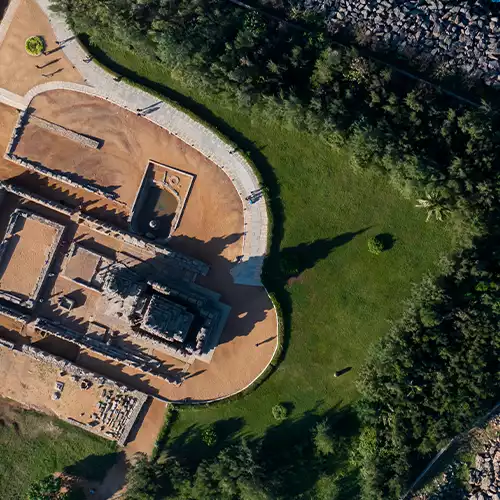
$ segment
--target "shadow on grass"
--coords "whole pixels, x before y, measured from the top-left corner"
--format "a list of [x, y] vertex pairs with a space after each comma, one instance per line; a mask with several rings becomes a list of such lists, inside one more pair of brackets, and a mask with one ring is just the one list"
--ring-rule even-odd
[[[291, 417], [270, 428], [262, 438], [247, 438], [248, 445], [254, 450], [257, 462], [277, 498], [309, 498], [321, 477], [333, 478], [341, 495], [337, 498], [350, 500], [359, 496], [359, 485], [358, 470], [349, 463], [353, 440], [357, 437], [359, 424], [355, 412], [350, 408], [334, 408], [319, 415], [315, 413], [319, 404], [295, 420]], [[219, 441], [214, 447], [208, 447], [202, 440], [202, 434], [206, 426], [192, 425], [183, 433], [171, 441], [169, 448], [164, 450], [178, 459], [193, 472], [203, 460], [213, 461], [222, 449], [240, 443], [240, 431], [244, 424], [243, 419], [234, 418], [218, 421], [215, 426]], [[327, 456], [319, 454], [314, 446], [313, 433], [315, 426], [326, 419], [330, 429], [329, 434], [334, 442], [334, 452]]]
[[396, 239], [392, 234], [388, 233], [381, 233], [376, 236], [377, 239], [382, 243], [383, 247], [383, 251], [387, 251], [392, 249], [394, 246], [397, 240]]
[[[209, 446], [203, 442], [202, 435], [207, 426], [191, 425], [181, 434], [171, 441], [167, 451], [180, 458], [190, 467], [194, 468], [199, 464], [201, 460], [214, 458], [222, 449], [237, 442], [239, 438], [239, 433], [245, 425], [245, 420], [242, 418], [228, 418], [230, 419], [216, 421], [214, 425], [217, 436], [217, 443], [213, 446]], [[165, 451], [167, 443], [163, 443]]]
[[370, 228], [366, 228], [353, 232], [346, 232], [332, 238], [328, 238], [320, 239], [310, 243], [303, 243], [296, 246], [282, 249], [279, 255], [280, 262], [280, 266], [282, 273], [280, 277], [285, 283], [288, 279], [300, 276], [303, 272], [314, 267], [318, 262], [327, 258], [333, 250], [351, 242], [357, 236], [368, 230]]
[[[350, 499], [357, 498], [359, 485], [357, 471], [348, 466], [349, 456], [349, 450], [352, 446], [352, 441], [358, 433], [358, 420], [355, 413], [350, 407], [345, 408], [333, 408], [320, 415], [316, 414], [314, 409], [306, 412], [298, 419], [294, 420], [290, 418], [269, 429], [260, 443], [260, 455], [261, 465], [265, 468], [267, 477], [279, 477], [276, 493], [279, 498], [287, 498], [298, 497], [311, 491], [322, 476], [338, 476], [336, 480], [340, 494], [340, 498]], [[326, 420], [330, 428], [329, 434], [334, 441], [335, 448], [332, 454], [325, 456], [318, 453], [315, 448], [313, 438], [313, 432], [316, 425], [320, 422]]]

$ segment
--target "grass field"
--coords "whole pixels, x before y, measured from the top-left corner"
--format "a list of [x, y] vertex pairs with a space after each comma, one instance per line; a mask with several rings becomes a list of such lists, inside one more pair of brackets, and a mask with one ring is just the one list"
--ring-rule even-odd
[[0, 400], [0, 490], [2, 498], [11, 500], [24, 499], [31, 484], [52, 473], [62, 471], [91, 480], [101, 480], [109, 467], [113, 465], [116, 459], [116, 447], [114, 443], [98, 437], [56, 419], [31, 411], [21, 409], [5, 400]]
[[[222, 434], [262, 436], [274, 426], [271, 408], [277, 402], [287, 403], [292, 410], [289, 427], [283, 427], [283, 436], [307, 426], [309, 416], [339, 411], [356, 401], [355, 379], [370, 345], [387, 332], [390, 320], [399, 317], [413, 282], [419, 281], [424, 273], [435, 269], [439, 257], [452, 251], [454, 244], [450, 229], [443, 223], [425, 222], [425, 213], [415, 208], [415, 200], [405, 200], [388, 184], [387, 179], [372, 173], [356, 173], [349, 167], [347, 152], [337, 152], [311, 135], [285, 128], [278, 123], [269, 123], [255, 111], [226, 108], [216, 95], [202, 96], [194, 88], [185, 88], [169, 74], [168, 69], [116, 46], [102, 42], [92, 49], [99, 60], [125, 76], [180, 102], [214, 126], [245, 150], [261, 172], [274, 198], [273, 207], [284, 214], [274, 213], [277, 227], [272, 265], [277, 266], [280, 256], [292, 254], [299, 257], [303, 271], [301, 278], [283, 290], [288, 302], [285, 310], [290, 326], [287, 330], [285, 358], [275, 373], [254, 392], [241, 399], [208, 407], [183, 409], [172, 429], [173, 446], [189, 456], [203, 451], [195, 437], [205, 425], [218, 421]], [[393, 247], [378, 257], [367, 252], [367, 239], [381, 232], [395, 238]], [[338, 378], [334, 378], [334, 371], [351, 367], [350, 371]]]

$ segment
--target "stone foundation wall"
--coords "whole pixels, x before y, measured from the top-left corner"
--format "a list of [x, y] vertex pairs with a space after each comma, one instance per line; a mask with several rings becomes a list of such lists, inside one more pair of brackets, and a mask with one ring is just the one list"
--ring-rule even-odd
[[92, 149], [98, 149], [101, 145], [100, 141], [91, 138], [81, 134], [73, 131], [61, 126], [38, 117], [31, 115], [29, 119], [29, 122], [33, 123], [39, 127], [46, 130], [50, 132], [61, 136], [67, 139], [74, 141], [83, 146], [88, 147]]
[[35, 303], [39, 296], [49, 270], [51, 266], [56, 253], [57, 248], [65, 228], [64, 226], [53, 221], [28, 211], [20, 209], [16, 209], [12, 214], [9, 221], [4, 238], [0, 246], [0, 265], [3, 265], [2, 259], [5, 251], [14, 232], [15, 226], [19, 218], [22, 217], [35, 220], [43, 224], [48, 225], [56, 229], [56, 234], [53, 240], [47, 256], [34, 288], [28, 300], [20, 300], [14, 295], [4, 291], [1, 292], [1, 295], [8, 300], [28, 308], [34, 307]]
[[[21, 349], [22, 353], [41, 362], [55, 367], [72, 375], [91, 381], [99, 387], [105, 387], [132, 396], [136, 400], [133, 407], [127, 416], [125, 424], [118, 437], [117, 441], [120, 446], [124, 446], [132, 427], [136, 421], [139, 414], [148, 397], [146, 394], [129, 388], [103, 376], [84, 369], [63, 358], [54, 355], [29, 345], [23, 345]], [[92, 426], [78, 421], [74, 419], [70, 418], [66, 420], [72, 424], [102, 436], [102, 434], [96, 432]], [[12, 344], [12, 347], [5, 345], [10, 349], [14, 348], [14, 344], [0, 340], [0, 344]]]
[[141, 371], [152, 375], [162, 379], [170, 383], [175, 383], [173, 378], [157, 371], [161, 366], [161, 362], [155, 358], [144, 354], [136, 353], [109, 345], [105, 343], [78, 333], [65, 327], [55, 324], [48, 320], [39, 317], [34, 324], [35, 330], [45, 335], [52, 335], [75, 344], [82, 348], [89, 349], [103, 356]]
[[86, 214], [79, 213], [79, 222], [84, 223], [93, 230], [100, 233], [120, 240], [131, 245], [141, 248], [154, 254], [159, 253], [164, 255], [173, 260], [175, 264], [192, 271], [198, 274], [207, 275], [209, 270], [208, 265], [196, 259], [191, 258], [179, 253], [175, 252], [157, 244], [150, 242], [144, 238], [132, 234], [122, 230], [110, 224], [106, 223]]
[[22, 313], [8, 307], [1, 305], [0, 306], [0, 315], [2, 315], [10, 318], [23, 324], [25, 324], [29, 321], [30, 317], [29, 315]]
[[76, 212], [73, 209], [66, 207], [60, 203], [45, 199], [35, 194], [29, 192], [21, 188], [0, 181], [0, 194], [2, 191], [6, 191], [26, 200], [27, 200], [58, 212], [70, 217]]
[[185, 362], [192, 363], [194, 360], [192, 355], [186, 353], [184, 350], [176, 348], [164, 342], [157, 340], [151, 335], [146, 334], [134, 331], [132, 331], [127, 334], [142, 341], [146, 342], [149, 346], [153, 348], [161, 351], [177, 359], [179, 359]]
[[145, 250], [149, 252], [154, 256], [157, 252], [173, 260], [173, 264], [181, 266], [198, 274], [207, 275], [209, 270], [209, 266], [203, 262], [198, 260], [173, 251], [163, 246], [151, 242], [145, 239], [122, 230], [108, 223], [104, 222], [89, 215], [82, 213], [77, 210], [66, 207], [59, 203], [45, 199], [21, 188], [8, 184], [4, 182], [0, 182], [0, 188], [12, 193], [24, 199], [28, 200], [59, 212], [69, 217], [73, 217], [78, 214], [78, 222], [83, 224], [95, 231], [101, 234], [115, 238], [125, 243]]
[[461, 1], [451, 0], [299, 0], [298, 5], [304, 10], [324, 16], [326, 26], [330, 32], [349, 32], [355, 35], [358, 41], [377, 50], [384, 49], [400, 53], [412, 61], [419, 61], [425, 63], [431, 61], [441, 66], [442, 71], [453, 73], [458, 71], [474, 80], [480, 79], [489, 85], [500, 88], [500, 25], [499, 18], [491, 12], [492, 0]]
[[13, 153], [6, 153], [5, 159], [17, 164], [28, 170], [43, 176], [48, 177], [56, 181], [64, 183], [78, 189], [81, 189], [124, 206], [125, 204], [117, 200], [118, 195], [114, 193], [110, 193], [87, 182], [77, 182], [71, 177], [67, 175], [38, 164], [34, 163], [27, 158], [21, 157]]

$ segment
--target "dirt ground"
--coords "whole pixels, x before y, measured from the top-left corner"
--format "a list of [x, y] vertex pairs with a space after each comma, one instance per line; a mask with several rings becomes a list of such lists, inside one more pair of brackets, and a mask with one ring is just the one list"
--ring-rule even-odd
[[164, 423], [166, 407], [165, 403], [155, 399], [150, 400], [150, 405], [135, 436], [132, 433], [130, 439], [125, 448], [125, 452], [130, 459], [134, 454], [139, 452], [149, 454], [151, 454], [161, 429]]
[[0, 290], [13, 293], [25, 300], [32, 296], [39, 278], [43, 274], [45, 262], [49, 255], [53, 242], [57, 235], [57, 229], [49, 225], [33, 219], [27, 219], [20, 217], [17, 221], [8, 246], [1, 264], [4, 272], [0, 274]]
[[[0, 396], [9, 398], [20, 402], [23, 406], [43, 412], [56, 415], [63, 420], [69, 417], [82, 421], [86, 421], [91, 413], [94, 406], [99, 400], [101, 390], [94, 386], [88, 390], [81, 390], [77, 384], [67, 375], [62, 378], [56, 368], [41, 363], [18, 352], [0, 349], [0, 378], [2, 382], [0, 386]], [[57, 380], [65, 383], [60, 400], [52, 400], [52, 395], [54, 391], [54, 385]]]
[[[65, 56], [62, 50], [58, 50], [52, 54], [35, 57], [28, 55], [25, 50], [25, 41], [28, 37], [38, 35], [45, 39], [47, 51], [55, 50], [59, 48], [48, 19], [34, 0], [22, 0], [0, 48], [0, 87], [20, 95], [23, 95], [34, 86], [51, 81], [66, 81], [84, 84], [82, 77]], [[41, 69], [36, 67], [48, 64], [49, 65]], [[43, 75], [49, 75], [57, 71], [53, 76], [44, 77]]]
[[[108, 163], [115, 157], [120, 168], [111, 168], [99, 175], [106, 176], [108, 185], [115, 185], [123, 199], [133, 199], [149, 160], [153, 160], [196, 175], [181, 222], [170, 241], [173, 248], [209, 263], [212, 268], [208, 276], [199, 279], [200, 284], [221, 294], [221, 301], [231, 306], [231, 313], [211, 363], [195, 362], [189, 369], [189, 376], [179, 388], [152, 376], [142, 374], [117, 364], [106, 362], [88, 351], [80, 355], [79, 362], [128, 383], [133, 387], [177, 401], [186, 399], [203, 400], [224, 397], [246, 386], [268, 365], [276, 346], [276, 316], [271, 302], [263, 288], [235, 285], [230, 272], [236, 258], [242, 253], [243, 211], [242, 203], [232, 183], [222, 170], [194, 149], [147, 120], [106, 101], [83, 94], [58, 89], [39, 95], [31, 102], [37, 116], [82, 133], [104, 140], [102, 151]], [[15, 182], [24, 176], [0, 164], [0, 176], [15, 177]], [[65, 169], [63, 157], [51, 152], [54, 161], [61, 157], [61, 163], [46, 165], [52, 168]], [[90, 176], [76, 158], [80, 176]], [[181, 363], [172, 359], [172, 368], [178, 371], [183, 368]], [[33, 144], [26, 144], [30, 151], [38, 147]], [[6, 120], [4, 113], [0, 106], [0, 119]], [[50, 186], [44, 194], [50, 196]], [[94, 307], [88, 302], [89, 311]], [[30, 183], [37, 190], [35, 182]]]

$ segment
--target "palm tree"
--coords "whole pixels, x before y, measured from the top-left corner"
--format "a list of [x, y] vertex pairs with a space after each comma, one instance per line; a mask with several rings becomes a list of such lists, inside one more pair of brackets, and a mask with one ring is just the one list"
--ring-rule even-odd
[[417, 208], [423, 208], [427, 209], [427, 214], [426, 223], [434, 216], [436, 220], [441, 221], [451, 213], [451, 211], [447, 204], [446, 200], [436, 192], [426, 193], [426, 197], [423, 199], [417, 199]]

